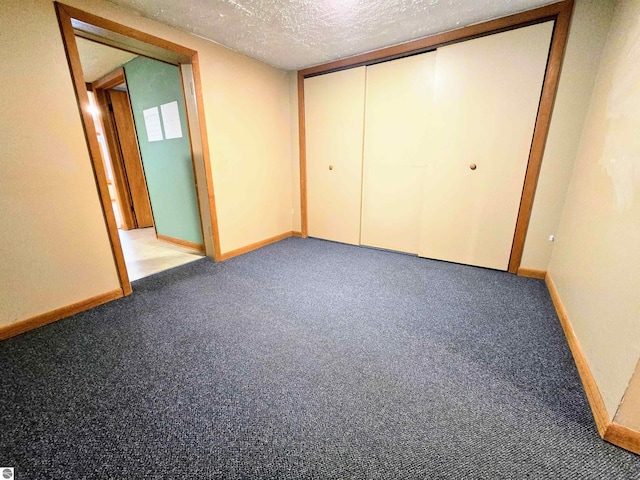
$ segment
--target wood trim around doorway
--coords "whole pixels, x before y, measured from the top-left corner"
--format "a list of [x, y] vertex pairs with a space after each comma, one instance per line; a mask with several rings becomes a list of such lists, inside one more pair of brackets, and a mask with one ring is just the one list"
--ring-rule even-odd
[[[220, 244], [218, 236], [218, 226], [210, 164], [210, 155], [207, 141], [201, 81], [196, 51], [163, 39], [58, 2], [54, 2], [66, 54], [80, 112], [98, 191], [120, 282], [125, 295], [132, 293], [113, 211], [99, 145], [91, 116], [88, 110], [89, 102], [79, 57], [72, 20], [77, 20], [130, 39], [132, 43], [141, 42], [172, 52], [185, 63], [190, 63], [193, 67], [194, 85], [202, 140], [205, 182], [197, 182], [197, 188], [207, 188], [208, 209], [211, 213], [211, 230], [214, 235], [213, 250], [205, 253], [215, 260], [221, 259]], [[103, 88], [108, 87], [108, 82], [98, 85]]]
[[563, 61], [567, 43], [573, 8], [573, 0], [567, 0], [557, 16], [540, 101], [523, 189], [516, 225], [508, 269], [509, 273], [516, 273], [520, 267], [534, 199], [549, 131], [554, 104], [558, 88]]
[[132, 290], [119, 237], [116, 221], [111, 202], [105, 169], [102, 159], [93, 120], [89, 111], [89, 100], [83, 76], [82, 68], [70, 16], [66, 10], [56, 3], [56, 10], [76, 96], [79, 107], [86, 140], [88, 145], [96, 183], [100, 199], [103, 214], [107, 228], [113, 255], [121, 287], [124, 295], [132, 294]]
[[98, 89], [107, 90], [114, 88], [126, 82], [126, 78], [124, 68], [121, 67], [93, 82], [91, 84], [92, 89], [94, 90]]
[[125, 230], [136, 229], [136, 222], [133, 211], [131, 194], [128, 184], [125, 165], [122, 157], [117, 129], [114, 120], [109, 111], [109, 105], [108, 90], [126, 82], [124, 69], [120, 68], [97, 80], [91, 84], [97, 105], [102, 113], [100, 119], [109, 152], [113, 176], [113, 183], [122, 221], [121, 227]]
[[298, 99], [301, 207], [301, 229], [303, 237], [308, 236], [305, 125], [304, 79], [318, 75], [404, 57], [434, 50], [442, 46], [542, 22], [554, 20], [555, 24], [533, 137], [508, 267], [509, 273], [517, 273], [520, 266], [536, 188], [549, 129], [567, 41], [574, 0], [566, 0], [517, 14], [408, 42], [298, 71]]

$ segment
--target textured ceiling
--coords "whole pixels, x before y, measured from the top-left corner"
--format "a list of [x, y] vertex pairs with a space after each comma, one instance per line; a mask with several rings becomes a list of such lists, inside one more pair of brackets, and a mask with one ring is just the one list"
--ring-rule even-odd
[[135, 10], [144, 16], [206, 38], [282, 69], [296, 70], [388, 46], [518, 12], [554, 2], [547, 0], [280, 0], [110, 0], [116, 4]]
[[92, 82], [102, 77], [136, 57], [136, 55], [88, 40], [76, 36], [76, 38], [85, 82]]

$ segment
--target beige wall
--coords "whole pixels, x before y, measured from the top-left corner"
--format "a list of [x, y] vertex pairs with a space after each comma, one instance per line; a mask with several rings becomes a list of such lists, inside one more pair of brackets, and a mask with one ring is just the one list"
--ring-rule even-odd
[[292, 227], [291, 204], [291, 122], [287, 73], [227, 50], [222, 50], [205, 55], [204, 50], [199, 48], [207, 125], [211, 155], [221, 247], [223, 253], [290, 231]]
[[613, 419], [640, 356], [640, 256], [637, 249], [640, 244], [640, 60], [640, 0], [627, 0], [618, 4], [603, 57], [559, 228], [549, 269], [610, 414]]
[[[4, 0], [0, 3], [1, 83], [6, 86], [0, 94], [3, 113], [0, 118], [0, 209], [2, 213], [0, 267], [0, 325], [8, 324], [119, 288], [118, 281], [103, 219], [52, 0]], [[292, 230], [291, 117], [288, 74], [208, 41], [167, 27], [101, 0], [67, 0], [68, 4], [180, 44], [198, 51], [220, 231], [221, 248], [225, 252]]]
[[547, 271], [554, 244], [549, 241], [549, 236], [556, 234], [584, 124], [601, 56], [606, 40], [615, 2], [608, 0], [594, 2], [590, 0], [577, 0], [575, 4], [565, 57], [544, 156], [522, 260], [521, 267]]
[[0, 83], [5, 87], [0, 90], [2, 110], [0, 118], [0, 327], [5, 325], [113, 290], [120, 288], [102, 214], [74, 93], [52, 2], [46, 1], [3, 0], [0, 4]]

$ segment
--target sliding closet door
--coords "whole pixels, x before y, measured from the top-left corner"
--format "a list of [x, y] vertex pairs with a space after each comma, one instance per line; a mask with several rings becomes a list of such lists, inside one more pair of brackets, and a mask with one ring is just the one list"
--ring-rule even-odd
[[360, 244], [360, 229], [363, 125], [365, 84], [365, 67], [352, 69], [304, 79], [307, 183], [308, 234], [313, 237], [353, 244]]
[[432, 105], [436, 58], [436, 51], [383, 63], [367, 67], [366, 94], [361, 244], [410, 253], [418, 254], [424, 176], [427, 163], [433, 160], [429, 152], [431, 128], [434, 113]]
[[434, 95], [435, 124], [433, 151], [436, 160], [425, 182], [424, 204], [419, 255], [427, 257], [503, 270], [507, 269], [545, 70], [553, 26], [552, 21], [459, 43], [438, 49]]

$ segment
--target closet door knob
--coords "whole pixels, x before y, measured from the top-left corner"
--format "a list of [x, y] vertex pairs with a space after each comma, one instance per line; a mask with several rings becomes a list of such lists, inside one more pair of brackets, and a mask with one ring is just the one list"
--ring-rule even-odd
[[333, 170], [334, 166], [333, 165], [329, 165], [329, 168], [328, 166], [329, 170]]
[[477, 166], [475, 163], [471, 163], [473, 164], [470, 164], [469, 168], [472, 170], [476, 170]]

